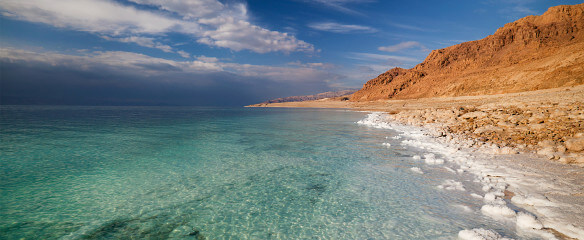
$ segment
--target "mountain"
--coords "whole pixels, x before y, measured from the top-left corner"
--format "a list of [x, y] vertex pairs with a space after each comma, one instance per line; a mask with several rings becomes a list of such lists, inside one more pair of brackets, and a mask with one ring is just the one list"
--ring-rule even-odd
[[350, 101], [367, 101], [383, 99], [406, 99], [445, 96], [457, 96], [510, 93], [584, 84], [584, 4], [564, 5], [549, 8], [542, 16], [528, 16], [503, 26], [493, 34], [483, 39], [463, 43], [442, 49], [432, 51], [423, 62], [411, 69], [394, 68], [367, 82], [362, 89], [353, 94]]
[[348, 90], [336, 91], [320, 93], [312, 95], [297, 96], [293, 96], [269, 100], [261, 104], [272, 103], [293, 102], [299, 102], [304, 101], [317, 100], [327, 98], [333, 98], [347, 96], [352, 94], [356, 92], [358, 90], [352, 89], [354, 90]]

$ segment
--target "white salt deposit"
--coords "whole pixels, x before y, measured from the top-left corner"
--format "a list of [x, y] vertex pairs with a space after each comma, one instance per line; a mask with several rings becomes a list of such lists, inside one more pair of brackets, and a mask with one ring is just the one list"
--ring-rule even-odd
[[451, 168], [447, 167], [445, 167], [443, 168], [452, 173], [456, 173], [456, 171]]
[[426, 158], [425, 161], [426, 164], [433, 165], [437, 165], [445, 163], [443, 159], [430, 158]]
[[[459, 138], [449, 138], [433, 133], [441, 131], [438, 124], [427, 124], [423, 128], [404, 125], [390, 121], [390, 116], [380, 113], [372, 113], [357, 123], [378, 128], [391, 129], [402, 132], [403, 139], [401, 144], [417, 148], [426, 153], [423, 160], [430, 165], [441, 164], [447, 161], [460, 166], [459, 173], [471, 173], [477, 177], [473, 181], [483, 185], [482, 189], [485, 193], [485, 198], [472, 192], [471, 196], [484, 199], [486, 205], [480, 209], [483, 214], [505, 221], [513, 221], [520, 230], [527, 226], [532, 226], [529, 231], [539, 231], [539, 235], [547, 239], [549, 234], [543, 230], [550, 227], [571, 238], [584, 239], [584, 201], [582, 195], [582, 185], [584, 185], [584, 169], [544, 160], [527, 154], [509, 155], [501, 155], [501, 149], [495, 146], [484, 145], [471, 139]], [[513, 192], [515, 196], [510, 200], [513, 204], [535, 214], [536, 223], [522, 213], [518, 214], [508, 207], [502, 196], [505, 191]], [[491, 230], [476, 231], [475, 229], [462, 231], [459, 235], [462, 239], [500, 239], [499, 237], [489, 238]], [[538, 230], [537, 221], [541, 224], [542, 230]], [[447, 188], [446, 184], [441, 184], [442, 188]], [[420, 159], [420, 156], [413, 156], [414, 159]], [[444, 156], [444, 160], [435, 156]], [[488, 234], [483, 236], [478, 233]], [[477, 236], [483, 238], [471, 238]]]
[[452, 205], [455, 207], [459, 208], [464, 211], [466, 212], [470, 212], [469, 213], [473, 211], [471, 207], [464, 205], [456, 204], [458, 205]]
[[427, 164], [432, 165], [436, 165], [443, 164], [444, 162], [444, 160], [439, 158], [436, 158], [434, 154], [431, 153], [429, 154], [424, 155], [424, 160], [426, 163]]
[[517, 227], [524, 229], [538, 229], [538, 230], [543, 228], [543, 226], [540, 221], [538, 221], [533, 215], [526, 213], [522, 212], [518, 212], [516, 220], [517, 220], [516, 225], [517, 223]]
[[389, 143], [382, 143], [382, 145], [388, 148], [392, 147], [391, 146], [391, 144]]
[[438, 188], [448, 190], [452, 190], [465, 191], [465, 189], [462, 183], [454, 180], [446, 179], [448, 180], [444, 180], [442, 184], [437, 186]]
[[500, 217], [509, 218], [514, 217], [516, 216], [516, 212], [508, 207], [504, 205], [485, 205], [481, 208], [481, 212], [486, 215], [495, 218], [502, 218]]
[[484, 197], [480, 195], [475, 193], [471, 193], [470, 195], [475, 198], [481, 199]]
[[410, 167], [410, 170], [416, 173], [423, 174], [424, 174], [423, 172], [420, 168], [416, 167], [412, 167], [411, 169]]
[[422, 158], [418, 155], [414, 155], [412, 158], [415, 160], [419, 160]]
[[495, 201], [497, 197], [493, 192], [488, 192], [490, 193], [485, 194], [484, 198], [485, 202], [490, 202]]
[[464, 230], [460, 231], [458, 235], [459, 239], [464, 240], [504, 240], [509, 238], [504, 238], [499, 234], [496, 232], [492, 230], [488, 230], [480, 228], [476, 228], [478, 229]]
[[548, 198], [542, 195], [541, 195], [531, 194], [533, 195], [519, 196], [514, 196], [511, 200], [513, 203], [532, 206], [553, 206], [557, 205], [548, 200]]
[[489, 192], [485, 194], [484, 199], [485, 202], [494, 205], [504, 205], [506, 204], [504, 200], [502, 198], [503, 194], [502, 196], [499, 192], [494, 191], [496, 192]]

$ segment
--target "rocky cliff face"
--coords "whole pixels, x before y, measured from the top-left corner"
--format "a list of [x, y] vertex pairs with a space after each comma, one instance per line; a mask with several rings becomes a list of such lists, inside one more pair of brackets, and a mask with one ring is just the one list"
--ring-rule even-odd
[[492, 94], [518, 92], [584, 84], [584, 4], [554, 6], [540, 16], [529, 16], [507, 24], [488, 37], [480, 40], [467, 42], [442, 49], [432, 51], [423, 62], [411, 69], [394, 68], [367, 82], [362, 89], [353, 94], [351, 101], [366, 101], [384, 99], [404, 99], [428, 97]]

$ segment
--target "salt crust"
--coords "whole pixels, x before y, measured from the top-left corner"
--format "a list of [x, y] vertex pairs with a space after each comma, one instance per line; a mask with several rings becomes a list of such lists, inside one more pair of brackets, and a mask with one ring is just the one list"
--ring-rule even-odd
[[516, 216], [516, 212], [505, 205], [483, 205], [481, 208], [481, 212], [485, 215], [490, 216], [494, 218], [501, 218], [499, 217], [511, 218]]
[[488, 230], [480, 228], [475, 228], [477, 229], [465, 230], [460, 231], [458, 235], [459, 239], [464, 240], [509, 240], [511, 239], [501, 237], [501, 235], [496, 232], [492, 230]]
[[[528, 231], [532, 234], [536, 234], [547, 239], [556, 239], [551, 233], [541, 230], [545, 227], [554, 229], [570, 237], [584, 239], [584, 230], [573, 225], [560, 218], [548, 217], [558, 215], [555, 211], [561, 204], [554, 203], [541, 194], [535, 193], [537, 189], [531, 185], [536, 184], [540, 185], [537, 178], [529, 185], [529, 179], [522, 179], [514, 176], [527, 175], [519, 170], [501, 167], [476, 157], [481, 155], [486, 158], [490, 153], [488, 148], [482, 148], [479, 152], [471, 153], [468, 148], [474, 144], [465, 140], [461, 142], [456, 139], [442, 139], [436, 138], [436, 134], [431, 134], [432, 126], [426, 129], [388, 122], [389, 118], [384, 113], [374, 112], [356, 123], [382, 129], [391, 129], [399, 131], [404, 138], [402, 144], [428, 151], [424, 156], [424, 163], [431, 165], [443, 164], [445, 159], [437, 158], [435, 154], [440, 154], [447, 156], [446, 161], [453, 162], [461, 167], [455, 171], [460, 173], [469, 172], [476, 176], [475, 182], [482, 183], [483, 187], [485, 205], [480, 208], [482, 213], [495, 219], [514, 222], [519, 232]], [[504, 239], [495, 231], [480, 228], [469, 230], [463, 230], [459, 232], [459, 239]], [[531, 206], [530, 210], [536, 210], [544, 220], [542, 221], [532, 214], [523, 212], [517, 212], [508, 207], [503, 199], [506, 190], [510, 188], [508, 181], [518, 186], [512, 186], [516, 195], [510, 200], [519, 207]], [[462, 183], [451, 180], [445, 180], [438, 188], [449, 190], [458, 190], [465, 191]], [[477, 198], [482, 196], [471, 192], [470, 195]], [[422, 159], [417, 154], [413, 159]]]
[[416, 173], [423, 174], [424, 174], [423, 172], [420, 168], [416, 167], [412, 167], [411, 169], [410, 167], [410, 170]]
[[447, 179], [448, 180], [444, 180], [442, 184], [437, 186], [439, 189], [443, 189], [453, 191], [451, 190], [465, 191], [465, 189], [462, 183], [453, 180]]

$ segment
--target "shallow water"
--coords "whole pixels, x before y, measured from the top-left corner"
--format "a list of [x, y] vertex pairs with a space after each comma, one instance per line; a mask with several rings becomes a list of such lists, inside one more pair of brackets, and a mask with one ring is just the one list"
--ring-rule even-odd
[[[172, 238], [189, 239], [452, 239], [463, 229], [481, 228], [492, 229], [507, 237], [516, 237], [513, 224], [495, 221], [481, 214], [479, 210], [483, 201], [470, 196], [469, 192], [482, 192], [470, 175], [452, 173], [445, 168], [448, 164], [428, 165], [412, 160], [412, 156], [424, 154], [421, 150], [401, 144], [396, 131], [375, 129], [354, 123], [365, 117], [366, 113], [339, 110], [149, 107], [66, 107], [2, 106], [0, 123], [2, 143], [0, 147], [0, 239], [92, 239], [117, 238], [156, 239]], [[447, 179], [462, 182], [466, 191], [440, 189], [436, 187]], [[413, 172], [411, 167], [419, 167], [425, 174]]]

